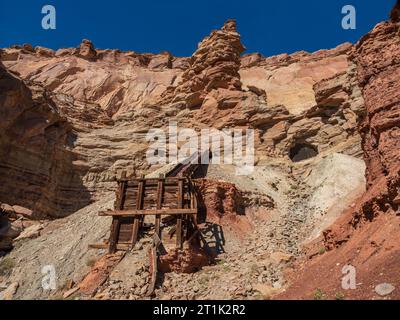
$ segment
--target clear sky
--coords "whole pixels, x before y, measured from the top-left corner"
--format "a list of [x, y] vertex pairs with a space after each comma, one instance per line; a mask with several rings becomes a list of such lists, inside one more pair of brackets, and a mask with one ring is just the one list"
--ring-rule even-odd
[[[29, 43], [57, 49], [63, 47], [76, 47], [83, 38], [90, 39], [97, 48], [107, 48], [157, 53], [166, 50], [177, 56], [190, 56], [197, 47], [197, 43], [213, 29], [220, 28], [227, 18], [237, 19], [238, 29], [242, 36], [242, 41], [247, 48], [246, 53], [259, 52], [266, 56], [286, 52], [290, 53], [299, 50], [314, 51], [325, 48], [332, 48], [345, 41], [354, 42], [374, 27], [376, 23], [386, 20], [395, 0], [273, 0], [130, 0], [113, 0], [109, 1], [79, 0], [0, 0], [0, 47], [7, 47], [13, 44]], [[343, 30], [341, 26], [342, 14], [342, 6], [351, 4], [356, 8], [357, 20], [356, 30]], [[56, 30], [44, 30], [41, 25], [42, 15], [41, 10], [46, 3], [56, 7]]]

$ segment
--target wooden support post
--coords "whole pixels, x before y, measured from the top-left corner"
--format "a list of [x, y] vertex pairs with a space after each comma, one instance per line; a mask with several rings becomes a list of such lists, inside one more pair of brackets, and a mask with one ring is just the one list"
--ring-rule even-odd
[[197, 205], [197, 199], [195, 187], [194, 183], [191, 180], [190, 185], [190, 191], [191, 203], [190, 207], [196, 211], [196, 213], [189, 217], [191, 223], [192, 222], [193, 233], [190, 238], [192, 239], [189, 242], [195, 237], [197, 246], [198, 245], [200, 245], [200, 232], [197, 223]]
[[[126, 193], [127, 185], [127, 181], [122, 181], [120, 184], [120, 194], [118, 208], [119, 210], [123, 210], [125, 202]], [[121, 175], [122, 179], [125, 179], [126, 177], [126, 171], [123, 171]]]
[[[178, 215], [177, 219], [176, 230], [176, 246], [178, 249], [182, 249], [182, 215]], [[183, 179], [179, 179], [178, 184], [178, 209], [184, 208], [183, 207]]]
[[158, 256], [157, 251], [158, 253], [158, 248], [161, 244], [161, 240], [158, 236], [156, 232], [153, 236], [153, 242], [152, 246], [150, 250], [150, 280], [149, 285], [147, 291], [147, 296], [151, 296], [153, 294], [157, 280], [158, 266]]
[[[109, 253], [113, 253], [117, 250], [117, 246], [119, 235], [121, 222], [119, 217], [113, 217], [111, 228], [109, 246]], [[122, 210], [124, 206], [126, 189], [127, 185], [126, 181], [121, 181], [119, 184], [119, 189], [118, 191], [119, 195], [118, 197], [119, 201], [115, 209]], [[126, 177], [126, 171], [122, 171], [121, 175], [121, 179], [125, 179]]]
[[[141, 210], [143, 206], [144, 188], [144, 175], [142, 175], [140, 181], [138, 185], [138, 190], [136, 202], [136, 209]], [[141, 217], [135, 217], [134, 219], [132, 237], [131, 242], [133, 247], [136, 243], [138, 239], [139, 228], [143, 216], [139, 216]]]
[[[156, 209], [161, 209], [162, 207], [163, 194], [164, 182], [164, 175], [160, 173], [159, 177], [157, 191], [157, 200]], [[155, 218], [155, 232], [161, 240], [161, 228], [160, 230], [161, 215], [159, 214], [157, 214]]]
[[120, 222], [119, 218], [113, 218], [112, 224], [111, 227], [110, 239], [109, 246], [109, 253], [111, 254], [116, 252], [118, 239], [120, 226]]

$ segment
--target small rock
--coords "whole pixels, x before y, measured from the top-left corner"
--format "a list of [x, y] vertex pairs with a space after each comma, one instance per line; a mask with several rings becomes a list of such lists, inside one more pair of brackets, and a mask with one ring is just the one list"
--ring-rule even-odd
[[275, 294], [278, 292], [278, 289], [272, 287], [266, 284], [256, 284], [255, 286], [255, 290], [256, 290], [262, 294], [265, 299], [269, 299]]
[[288, 262], [292, 259], [292, 255], [283, 252], [279, 252], [279, 251], [271, 254], [271, 258], [275, 263]]
[[116, 283], [112, 284], [109, 286], [110, 290], [116, 290], [120, 289], [120, 284], [119, 283]]
[[75, 284], [75, 283], [72, 279], [68, 279], [66, 282], [65, 287], [65, 289], [69, 290], [72, 289]]
[[110, 296], [108, 292], [102, 292], [97, 294], [96, 294], [94, 298], [97, 299], [102, 300], [106, 300], [110, 299]]
[[146, 284], [145, 287], [144, 285], [140, 291], [140, 295], [145, 295], [147, 291], [148, 287]]
[[13, 282], [6, 290], [1, 293], [0, 294], [0, 300], [12, 300], [14, 296], [18, 289], [19, 285], [19, 283], [17, 282]]
[[382, 284], [378, 284], [375, 288], [375, 291], [378, 295], [383, 296], [389, 295], [391, 293], [395, 290], [395, 288], [392, 284], [386, 283], [380, 283]]
[[246, 285], [245, 289], [247, 292], [251, 292], [253, 289], [252, 285]]

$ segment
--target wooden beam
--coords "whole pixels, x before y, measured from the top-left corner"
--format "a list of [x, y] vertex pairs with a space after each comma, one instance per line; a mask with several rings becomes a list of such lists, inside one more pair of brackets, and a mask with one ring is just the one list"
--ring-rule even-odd
[[[89, 243], [88, 248], [93, 249], [105, 249], [109, 248], [109, 244], [107, 243], [98, 243], [96, 244], [90, 244]], [[116, 250], [128, 250], [130, 246], [129, 244], [118, 244], [120, 243], [116, 244]]]
[[159, 237], [157, 233], [156, 232], [153, 236], [153, 242], [152, 246], [150, 250], [150, 280], [147, 292], [147, 296], [149, 296], [153, 295], [155, 289], [156, 281], [157, 283], [158, 263], [158, 249], [161, 243], [161, 239]]
[[[158, 180], [158, 178], [144, 178], [142, 179], [137, 179], [131, 180], [133, 179], [116, 180], [120, 183], [121, 182], [126, 182], [128, 183], [128, 187], [137, 187], [141, 180], [145, 180], [147, 186], [157, 186]], [[188, 179], [185, 177], [166, 177], [165, 180], [165, 185], [170, 186], [177, 185], [178, 181], [182, 179]]]
[[[159, 210], [162, 208], [163, 193], [164, 185], [164, 175], [162, 174], [160, 174], [157, 188], [157, 202], [156, 209]], [[159, 214], [157, 214], [155, 218], [155, 232], [160, 239], [161, 237], [161, 228], [160, 230], [161, 215]]]
[[120, 221], [118, 217], [114, 217], [112, 223], [110, 237], [109, 248], [109, 252], [110, 254], [115, 253], [115, 252], [117, 248], [117, 244], [119, 235], [120, 225]]
[[[121, 223], [119, 217], [114, 217], [112, 222], [108, 249], [109, 253], [114, 253], [117, 249], [117, 244], [118, 242]], [[119, 201], [117, 205], [116, 206], [117, 209], [122, 210], [124, 206], [127, 183], [125, 182], [119, 182], [118, 185], [119, 189], [118, 190], [119, 195], [118, 197]], [[123, 179], [124, 178], [126, 177], [126, 171], [122, 171], [121, 175]]]
[[[141, 215], [139, 215], [134, 216], [134, 221], [133, 226], [132, 235], [131, 239], [132, 247], [135, 246], [136, 243], [138, 239], [139, 227]], [[136, 202], [136, 209], [138, 210], [142, 209], [143, 204], [144, 188], [144, 183], [143, 179], [141, 179], [138, 186], [138, 190]], [[141, 178], [145, 177], [143, 176], [143, 174]]]
[[[182, 215], [178, 215], [177, 219], [176, 228], [176, 247], [181, 250], [183, 242], [182, 241]], [[183, 190], [183, 180], [179, 180], [178, 185], [178, 209], [181, 209], [183, 206], [183, 195], [184, 197]]]
[[148, 215], [184, 215], [188, 214], [190, 215], [197, 214], [197, 209], [191, 209], [186, 208], [182, 209], [157, 209], [139, 210], [135, 209], [127, 210], [119, 210], [111, 211], [113, 210], [99, 212], [98, 216], [123, 216], [127, 217], [131, 216]]

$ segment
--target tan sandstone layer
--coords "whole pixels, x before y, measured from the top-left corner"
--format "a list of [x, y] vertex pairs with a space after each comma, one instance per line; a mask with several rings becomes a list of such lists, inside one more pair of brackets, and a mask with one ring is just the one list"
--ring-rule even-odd
[[176, 121], [179, 127], [199, 128], [251, 128], [255, 130], [256, 162], [260, 164], [276, 161], [291, 162], [289, 158], [305, 145], [321, 155], [333, 151], [360, 156], [359, 136], [355, 126], [364, 109], [363, 100], [355, 79], [355, 65], [347, 58], [352, 45], [345, 44], [334, 49], [309, 53], [303, 52], [266, 58], [258, 54], [241, 55], [244, 49], [234, 21], [228, 21], [221, 29], [214, 31], [200, 43], [198, 48], [191, 58], [177, 58], [166, 52], [151, 54], [96, 49], [90, 41], [84, 40], [79, 47], [54, 50], [26, 45], [3, 49], [1, 53], [3, 91], [1, 110], [10, 120], [2, 121], [2, 130], [7, 132], [1, 143], [0, 172], [6, 180], [0, 188], [0, 201], [12, 204], [21, 204], [51, 217], [65, 216], [112, 190], [114, 177], [123, 169], [139, 174], [153, 171], [144, 156], [150, 143], [144, 138], [150, 128], [166, 128], [169, 121]]

